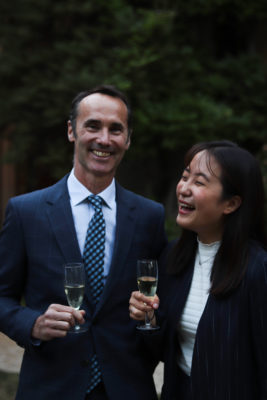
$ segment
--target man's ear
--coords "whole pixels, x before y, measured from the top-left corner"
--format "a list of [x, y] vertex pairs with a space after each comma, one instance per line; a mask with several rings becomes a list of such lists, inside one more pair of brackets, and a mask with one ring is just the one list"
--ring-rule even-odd
[[72, 126], [70, 119], [68, 122], [68, 130], [67, 132], [68, 138], [70, 142], [74, 142], [75, 141], [75, 137]]
[[126, 150], [128, 150], [130, 146], [131, 142], [131, 140], [129, 136], [127, 139], [126, 146], [127, 146]]
[[224, 214], [227, 215], [237, 210], [240, 206], [242, 202], [242, 200], [240, 196], [236, 195], [227, 201], [227, 202], [226, 206], [224, 210]]

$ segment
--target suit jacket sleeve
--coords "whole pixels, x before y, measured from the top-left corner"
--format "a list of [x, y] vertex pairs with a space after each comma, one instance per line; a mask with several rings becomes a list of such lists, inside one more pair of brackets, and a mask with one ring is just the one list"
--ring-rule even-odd
[[26, 282], [27, 272], [27, 262], [22, 228], [18, 211], [14, 205], [12, 200], [10, 200], [7, 207], [4, 225], [0, 235], [0, 257], [1, 261], [0, 270], [0, 330], [6, 334], [20, 345], [25, 347], [30, 341], [32, 328], [36, 318], [42, 313], [31, 309], [22, 305], [24, 301], [22, 298]]

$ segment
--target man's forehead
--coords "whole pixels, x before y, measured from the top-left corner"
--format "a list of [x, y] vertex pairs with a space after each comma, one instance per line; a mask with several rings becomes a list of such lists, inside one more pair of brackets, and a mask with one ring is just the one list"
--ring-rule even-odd
[[82, 100], [79, 105], [84, 105], [85, 107], [89, 106], [93, 107], [92, 106], [96, 107], [96, 106], [100, 107], [100, 108], [105, 106], [106, 105], [119, 105], [125, 107], [127, 111], [127, 109], [126, 105], [120, 98], [111, 96], [106, 94], [98, 93], [94, 93], [89, 95], [82, 99]]
[[99, 113], [99, 115], [104, 114], [113, 114], [111, 113], [117, 114], [121, 118], [127, 120], [128, 112], [126, 104], [119, 98], [99, 93], [95, 93], [85, 97], [80, 103], [78, 110], [78, 114], [84, 113]]

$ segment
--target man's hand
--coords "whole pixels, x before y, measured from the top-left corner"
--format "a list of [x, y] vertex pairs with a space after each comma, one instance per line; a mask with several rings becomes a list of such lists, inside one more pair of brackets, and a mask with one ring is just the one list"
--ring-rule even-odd
[[153, 319], [154, 324], [155, 322], [155, 318], [153, 318], [154, 314], [154, 310], [158, 309], [159, 305], [159, 299], [157, 295], [156, 294], [153, 298], [147, 297], [138, 291], [134, 291], [131, 295], [129, 302], [129, 309], [130, 317], [135, 320], [139, 321], [141, 320], [145, 320], [145, 314], [147, 311], [150, 319]]
[[55, 338], [65, 337], [69, 329], [77, 323], [82, 324], [86, 321], [84, 320], [85, 310], [75, 310], [71, 307], [58, 304], [51, 304], [48, 308], [45, 313], [39, 316], [35, 322], [32, 331], [32, 337], [39, 340], [48, 341]]

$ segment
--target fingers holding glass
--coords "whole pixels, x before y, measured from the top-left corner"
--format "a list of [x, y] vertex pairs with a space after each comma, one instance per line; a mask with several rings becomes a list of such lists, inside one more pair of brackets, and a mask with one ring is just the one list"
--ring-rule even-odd
[[[80, 320], [80, 314], [78, 317], [77, 311], [79, 310], [83, 300], [85, 285], [85, 274], [84, 265], [81, 263], [69, 263], [64, 266], [64, 286], [65, 292], [69, 306], [73, 308], [77, 312], [75, 313]], [[88, 330], [84, 327], [79, 325], [80, 324], [76, 324], [68, 330], [71, 333], [80, 333]]]
[[[158, 276], [158, 265], [156, 260], [138, 260], [137, 265], [137, 281], [139, 292], [146, 296], [151, 304], [153, 303], [155, 296], [157, 288]], [[142, 330], [155, 330], [160, 328], [151, 322], [154, 317], [154, 313], [153, 309], [150, 311], [147, 310], [148, 303], [144, 302], [144, 307], [143, 311], [145, 312], [145, 324], [143, 325], [137, 326], [137, 329]]]

